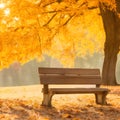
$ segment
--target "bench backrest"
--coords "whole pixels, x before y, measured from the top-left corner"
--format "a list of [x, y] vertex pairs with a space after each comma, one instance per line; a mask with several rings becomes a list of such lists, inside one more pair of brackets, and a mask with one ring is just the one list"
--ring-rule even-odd
[[100, 70], [98, 69], [88, 69], [72, 68], [48, 68], [44, 67], [46, 68], [39, 67], [38, 70], [40, 77], [40, 83], [45, 85], [46, 83], [46, 85], [49, 84], [93, 84], [100, 85], [102, 81], [101, 82]]

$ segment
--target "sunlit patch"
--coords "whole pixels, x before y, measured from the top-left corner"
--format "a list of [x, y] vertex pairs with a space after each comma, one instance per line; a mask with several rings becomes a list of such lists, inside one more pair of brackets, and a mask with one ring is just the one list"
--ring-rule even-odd
[[4, 13], [7, 17], [10, 13], [10, 9], [8, 8], [4, 10]]
[[1, 9], [5, 8], [5, 4], [4, 3], [0, 3], [0, 9]]
[[6, 24], [8, 22], [4, 20], [0, 21], [3, 23], [1, 24]]
[[35, 4], [40, 4], [41, 0], [28, 0], [26, 1], [31, 2]]
[[42, 0], [35, 0], [35, 4], [39, 4], [41, 1]]
[[15, 16], [14, 19], [16, 21], [20, 20], [19, 19], [19, 18]]

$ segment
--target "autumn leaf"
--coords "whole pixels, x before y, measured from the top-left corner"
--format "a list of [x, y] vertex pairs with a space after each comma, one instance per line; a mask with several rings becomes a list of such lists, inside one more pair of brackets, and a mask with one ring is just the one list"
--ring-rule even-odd
[[[89, 54], [93, 54], [94, 52], [103, 51], [104, 44], [105, 38], [105, 34], [103, 28], [102, 19], [101, 21], [100, 11], [98, 7], [99, 5], [99, 0], [90, 0], [92, 1], [84, 0], [80, 1], [72, 0], [63, 0], [59, 2], [55, 0], [47, 0], [43, 1], [37, 0], [11, 0], [7, 1], [7, 0], [0, 3], [0, 61], [0, 68], [6, 68], [16, 61], [23, 64], [31, 60], [36, 58], [42, 60], [44, 55], [46, 54], [52, 57], [57, 59], [65, 66], [71, 67], [74, 66], [74, 61], [77, 56], [83, 57]], [[109, 8], [115, 10], [115, 4], [114, 0], [103, 0], [102, 2], [108, 5]], [[70, 60], [69, 65], [66, 62], [66, 61]], [[99, 27], [99, 31], [95, 30]]]
[[68, 114], [62, 114], [62, 118], [72, 118], [72, 115]]

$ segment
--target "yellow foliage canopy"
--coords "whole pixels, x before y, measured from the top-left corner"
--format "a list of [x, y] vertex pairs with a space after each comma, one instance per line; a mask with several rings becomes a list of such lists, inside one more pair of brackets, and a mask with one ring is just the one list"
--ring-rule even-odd
[[[76, 3], [76, 0], [62, 0], [62, 2], [58, 2], [55, 0], [3, 0], [0, 4], [0, 68], [4, 68], [7, 67], [15, 61], [19, 61], [21, 64], [25, 63], [30, 60], [36, 58], [41, 60], [43, 55], [46, 54], [58, 59], [66, 66], [70, 66], [74, 64], [74, 60], [76, 56], [84, 56], [87, 54], [93, 54], [94, 52], [101, 51], [103, 48], [105, 35], [104, 34], [101, 17], [99, 12], [98, 4], [99, 0], [78, 0]], [[103, 0], [104, 4], [106, 1], [108, 5], [113, 4], [114, 0]], [[69, 59], [69, 64], [67, 63]]]

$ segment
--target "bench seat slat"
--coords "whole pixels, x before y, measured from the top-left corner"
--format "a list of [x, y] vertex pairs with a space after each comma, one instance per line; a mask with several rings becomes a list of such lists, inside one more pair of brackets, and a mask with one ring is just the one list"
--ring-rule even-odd
[[70, 94], [75, 93], [73, 94], [77, 93], [75, 94], [80, 93], [98, 93], [105, 92], [109, 92], [109, 90], [105, 88], [51, 88], [48, 90], [54, 94]]
[[39, 67], [41, 68], [38, 68], [38, 72], [41, 74], [47, 74], [45, 73], [50, 74], [74, 74], [87, 75], [100, 75], [100, 70], [98, 69], [89, 69], [81, 68], [83, 69], [77, 68], [48, 68], [42, 67], [44, 68]]
[[68, 76], [60, 75], [56, 76], [52, 75], [48, 75], [46, 76], [40, 76], [40, 80], [41, 84], [101, 84], [101, 77], [99, 76]]

